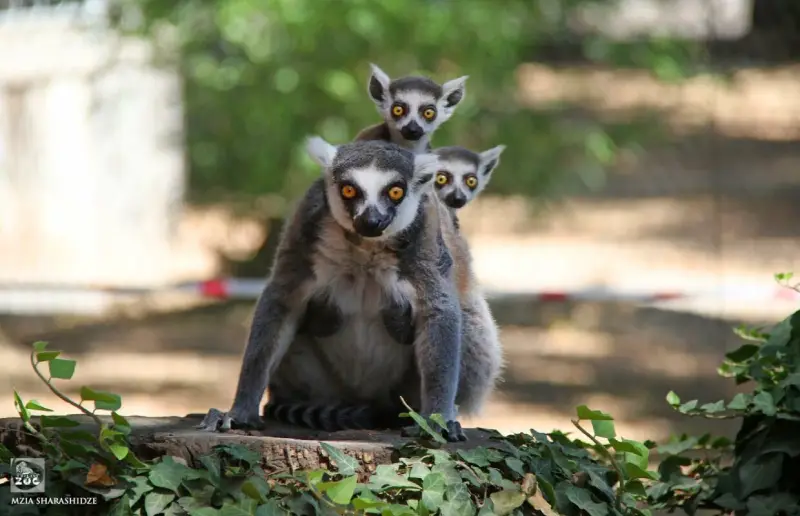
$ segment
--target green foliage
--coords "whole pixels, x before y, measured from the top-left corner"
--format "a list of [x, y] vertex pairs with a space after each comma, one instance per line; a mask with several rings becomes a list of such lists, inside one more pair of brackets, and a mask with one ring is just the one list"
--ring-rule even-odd
[[[42, 342], [35, 343], [30, 359], [36, 375], [62, 400], [91, 418], [97, 427], [89, 432], [71, 417], [42, 414], [35, 424], [31, 414], [53, 411], [34, 400], [25, 402], [15, 390], [14, 402], [26, 431], [48, 461], [48, 496], [97, 494], [102, 502], [96, 507], [78, 509], [78, 514], [228, 516], [360, 514], [453, 516], [470, 515], [621, 516], [650, 515], [652, 510], [682, 510], [690, 516], [704, 509], [716, 514], [747, 514], [753, 516], [788, 516], [800, 514], [800, 310], [768, 330], [736, 328], [745, 343], [726, 355], [719, 374], [753, 387], [725, 402], [682, 401], [676, 392], [667, 393], [667, 402], [682, 414], [708, 418], [741, 418], [741, 427], [734, 441], [722, 437], [682, 435], [660, 445], [621, 438], [610, 415], [581, 404], [572, 423], [583, 439], [574, 439], [560, 430], [545, 434], [535, 431], [504, 436], [490, 429], [490, 445], [473, 448], [451, 446], [438, 440], [441, 417], [424, 418], [409, 408], [407, 415], [420, 426], [423, 436], [396, 449], [397, 461], [366, 472], [357, 460], [333, 444], [321, 443], [330, 467], [317, 470], [267, 473], [260, 454], [242, 446], [218, 445], [208, 455], [196, 457], [193, 464], [168, 456], [152, 461], [140, 461], [131, 449], [131, 424], [117, 412], [122, 400], [116, 395], [82, 386], [80, 403], [67, 398], [54, 384], [52, 361], [61, 360], [72, 364], [60, 372], [74, 373], [75, 362], [61, 359]], [[27, 506], [13, 506], [11, 514], [70, 514]], [[14, 454], [0, 445], [0, 460], [6, 463]], [[99, 410], [111, 410], [111, 423], [94, 414]], [[48, 361], [51, 377], [46, 377], [39, 368]], [[791, 274], [775, 278], [790, 287]], [[0, 503], [8, 504], [8, 491], [0, 491]], [[90, 400], [96, 406], [91, 411], [82, 405]], [[8, 471], [6, 464], [0, 464], [0, 474]], [[649, 468], [657, 460], [657, 470]]]
[[[683, 436], [657, 448], [664, 457], [659, 467], [662, 481], [652, 485], [648, 492], [653, 508], [682, 508], [691, 515], [699, 508], [715, 508], [722, 514], [745, 511], [750, 516], [800, 515], [800, 310], [764, 332], [761, 328], [738, 327], [735, 331], [745, 342], [738, 348], [726, 354], [719, 371], [720, 376], [731, 378], [738, 384], [751, 384], [753, 391], [737, 393], [731, 400], [702, 404], [697, 400], [683, 402], [675, 392], [667, 394], [667, 402], [683, 414], [708, 418], [742, 418], [742, 423], [734, 443], [725, 438]], [[789, 285], [792, 273], [775, 274], [776, 281], [795, 290], [797, 285]]]
[[[406, 415], [421, 426], [424, 436], [399, 447], [397, 463], [377, 466], [372, 472], [364, 471], [355, 459], [329, 442], [320, 445], [328, 457], [329, 468], [307, 471], [266, 473], [260, 453], [238, 445], [219, 445], [190, 464], [169, 455], [153, 461], [140, 461], [130, 447], [130, 423], [114, 409], [110, 425], [95, 414], [107, 404], [120, 408], [120, 396], [84, 386], [80, 388], [80, 403], [67, 398], [39, 368], [42, 363], [55, 361], [60, 353], [48, 351], [46, 343], [36, 342], [30, 358], [35, 373], [59, 398], [92, 419], [97, 427], [92, 431], [81, 429], [80, 422], [71, 417], [41, 415], [35, 425], [30, 411], [52, 411], [34, 400], [24, 403], [19, 393], [14, 392], [15, 404], [28, 433], [36, 439], [48, 462], [47, 496], [99, 496], [99, 506], [75, 508], [76, 514], [225, 516], [310, 515], [321, 514], [439, 515], [443, 516], [524, 514], [567, 515], [643, 515], [649, 512], [637, 507], [644, 499], [642, 480], [654, 477], [647, 469], [648, 450], [643, 444], [616, 438], [611, 416], [582, 406], [578, 408], [578, 419], [572, 422], [592, 443], [571, 439], [564, 433], [543, 434], [535, 431], [505, 437], [492, 430], [489, 446], [467, 449], [445, 448], [439, 432], [430, 425], [445, 425], [440, 415], [424, 418], [409, 408]], [[24, 507], [30, 514], [50, 514], [50, 508]], [[594, 434], [581, 426], [580, 420], [592, 422]], [[11, 451], [0, 448], [3, 461], [11, 459]], [[94, 411], [83, 407], [84, 402], [94, 402]], [[11, 512], [23, 510], [16, 505]]]
[[[156, 53], [161, 59], [177, 61], [184, 78], [185, 125], [193, 195], [198, 199], [273, 193], [294, 196], [318, 174], [300, 147], [308, 134], [318, 134], [335, 143], [350, 141], [361, 128], [380, 121], [366, 90], [370, 61], [379, 64], [392, 78], [419, 72], [441, 81], [469, 74], [465, 101], [435, 135], [435, 146], [457, 144], [480, 151], [501, 143], [506, 144], [502, 169], [489, 186], [497, 192], [541, 194], [565, 180], [577, 178], [598, 187], [619, 152], [655, 136], [653, 122], [601, 123], [575, 116], [568, 106], [551, 105], [529, 110], [517, 97], [517, 69], [520, 63], [536, 58], [536, 50], [544, 40], [565, 39], [568, 14], [591, 0], [563, 0], [556, 3], [506, 0], [501, 8], [486, 0], [407, 0], [321, 2], [314, 0], [171, 0], [128, 0], [119, 27], [144, 33], [167, 50]], [[698, 59], [695, 45], [659, 38], [632, 43], [613, 43], [599, 37], [588, 40], [584, 52], [591, 61], [618, 63], [650, 70], [658, 77], [672, 80], [685, 75], [688, 65]], [[129, 15], [132, 6], [142, 15]], [[132, 26], [132, 19], [141, 19], [141, 25]]]

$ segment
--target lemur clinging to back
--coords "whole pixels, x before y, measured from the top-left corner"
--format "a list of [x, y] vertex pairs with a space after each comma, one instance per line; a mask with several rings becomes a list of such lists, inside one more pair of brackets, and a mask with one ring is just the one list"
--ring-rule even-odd
[[440, 166], [435, 179], [435, 187], [438, 195], [446, 205], [454, 209], [460, 209], [473, 200], [486, 186], [490, 181], [492, 173], [499, 163], [499, 158], [506, 146], [500, 145], [480, 153], [476, 153], [460, 146], [441, 147], [431, 151], [439, 157]]
[[399, 396], [424, 416], [440, 412], [447, 422], [446, 438], [452, 441], [465, 439], [456, 413], [476, 414], [497, 381], [503, 363], [496, 325], [473, 276], [468, 248], [432, 187], [439, 162], [435, 154], [416, 154], [389, 142], [372, 141], [353, 142], [336, 147], [317, 137], [308, 141], [308, 152], [322, 167], [324, 175], [311, 186], [285, 226], [267, 285], [257, 302], [233, 404], [227, 414], [212, 408], [199, 427], [211, 431], [260, 425], [259, 407], [265, 388], [270, 392], [264, 415], [275, 419], [330, 431], [346, 428], [381, 428], [398, 426]]
[[[392, 142], [418, 153], [431, 151], [431, 138], [434, 131], [451, 117], [456, 108], [464, 98], [467, 75], [446, 82], [441, 86], [430, 78], [419, 76], [406, 76], [392, 80], [376, 64], [371, 64], [372, 71], [366, 89], [384, 120], [382, 123], [368, 127], [359, 132], [355, 140], [380, 140]], [[433, 150], [445, 167], [436, 174], [436, 191], [440, 198], [451, 208], [460, 209], [475, 198], [489, 182], [492, 172], [499, 162], [499, 157], [505, 147], [501, 145], [478, 154], [456, 145]]]
[[392, 80], [376, 64], [371, 64], [372, 71], [367, 86], [369, 95], [375, 104], [384, 121], [380, 123], [366, 128], [359, 132], [354, 140], [380, 140], [389, 141], [417, 153], [429, 151], [431, 147], [430, 142], [433, 132], [443, 123], [449, 119], [465, 95], [465, 85], [468, 75], [450, 80], [440, 85], [428, 77], [420, 76], [406, 76]]

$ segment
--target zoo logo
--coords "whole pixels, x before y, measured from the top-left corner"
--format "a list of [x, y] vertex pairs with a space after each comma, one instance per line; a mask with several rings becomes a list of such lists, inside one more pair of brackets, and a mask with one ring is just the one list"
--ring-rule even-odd
[[45, 489], [45, 461], [41, 458], [12, 458], [10, 463], [12, 475], [10, 490], [13, 493], [43, 493]]

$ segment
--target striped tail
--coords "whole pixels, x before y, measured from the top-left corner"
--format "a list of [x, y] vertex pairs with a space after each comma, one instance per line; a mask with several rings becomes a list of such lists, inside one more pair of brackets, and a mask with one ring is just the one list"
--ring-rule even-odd
[[263, 415], [265, 419], [270, 419], [293, 425], [306, 427], [316, 430], [331, 432], [342, 430], [363, 430], [396, 429], [409, 424], [408, 420], [399, 417], [400, 409], [395, 412], [377, 410], [369, 405], [333, 404], [324, 404], [308, 402], [282, 402], [278, 400], [269, 402], [264, 406]]

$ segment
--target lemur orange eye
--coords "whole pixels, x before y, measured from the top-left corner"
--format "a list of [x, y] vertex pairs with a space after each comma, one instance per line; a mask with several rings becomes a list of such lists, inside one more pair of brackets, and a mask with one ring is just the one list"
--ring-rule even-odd
[[398, 104], [393, 105], [393, 106], [391, 111], [393, 116], [398, 117], [402, 117], [405, 113], [405, 109], [402, 105]]
[[432, 108], [428, 108], [424, 110], [422, 114], [425, 119], [429, 121], [432, 121], [436, 116], [436, 110]]
[[465, 179], [466, 184], [469, 188], [473, 189], [477, 186], [478, 182], [475, 176], [470, 176]]
[[392, 186], [388, 191], [388, 195], [391, 200], [396, 202], [401, 200], [404, 196], [405, 192], [403, 188], [398, 186]]
[[357, 194], [356, 188], [350, 185], [344, 185], [341, 189], [341, 196], [346, 199], [353, 199]]
[[440, 173], [436, 175], [436, 183], [440, 185], [444, 185], [448, 183], [448, 178], [446, 174]]

